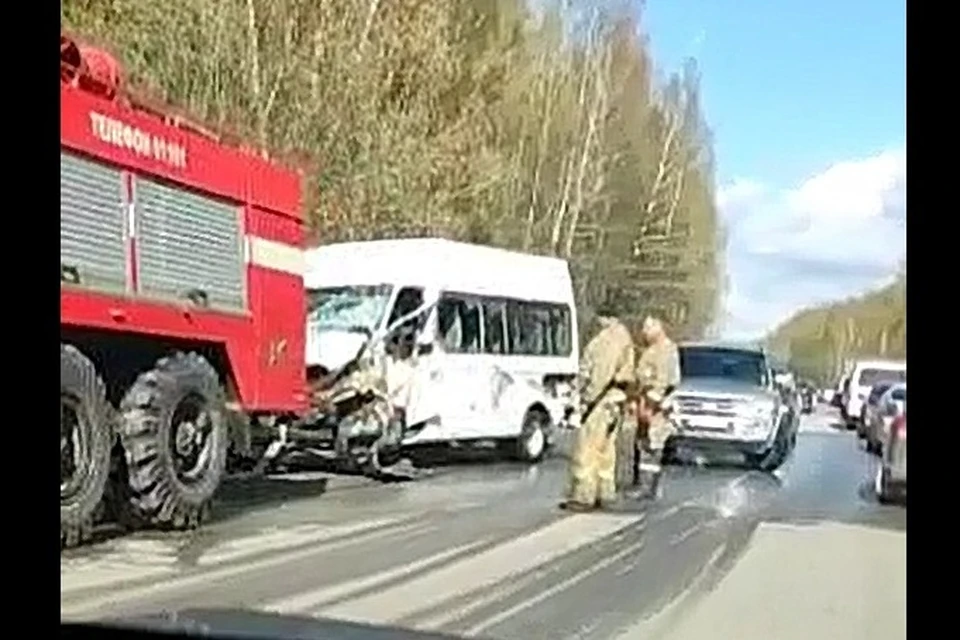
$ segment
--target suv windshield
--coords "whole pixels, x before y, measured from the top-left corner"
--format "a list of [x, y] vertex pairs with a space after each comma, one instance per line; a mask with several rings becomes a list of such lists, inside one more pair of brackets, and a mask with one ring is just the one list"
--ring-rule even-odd
[[679, 349], [681, 374], [684, 378], [697, 377], [714, 377], [734, 379], [762, 386], [766, 383], [766, 365], [764, 356], [758, 352], [716, 347], [704, 347], [682, 346]]
[[307, 315], [309, 322], [315, 323], [321, 329], [354, 331], [363, 328], [373, 331], [380, 323], [385, 313], [392, 290], [392, 285], [372, 285], [370, 286], [350, 286], [323, 288], [309, 291]]
[[892, 383], [906, 382], [906, 369], [872, 369], [864, 369], [861, 373], [859, 379], [860, 386], [865, 387], [871, 387], [883, 383], [894, 384]]

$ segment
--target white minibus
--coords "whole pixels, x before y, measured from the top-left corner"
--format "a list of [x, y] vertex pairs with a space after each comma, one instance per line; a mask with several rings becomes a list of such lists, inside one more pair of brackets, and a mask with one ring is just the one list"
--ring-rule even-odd
[[576, 382], [579, 360], [577, 317], [570, 271], [567, 261], [432, 237], [330, 244], [307, 251], [305, 279], [309, 300], [306, 352], [307, 366], [332, 371], [350, 360], [371, 335], [389, 330], [397, 320], [419, 309], [426, 310], [409, 326], [413, 348], [403, 350], [408, 384], [405, 392], [390, 391], [405, 417], [404, 445], [493, 441], [508, 445], [517, 456], [531, 462], [539, 461], [551, 445], [555, 428], [576, 426]]

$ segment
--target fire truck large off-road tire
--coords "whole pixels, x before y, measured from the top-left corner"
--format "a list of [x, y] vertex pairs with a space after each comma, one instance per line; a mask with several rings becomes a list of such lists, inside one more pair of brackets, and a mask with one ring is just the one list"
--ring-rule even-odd
[[154, 369], [140, 375], [121, 402], [120, 436], [125, 455], [129, 487], [129, 504], [134, 524], [173, 529], [189, 529], [198, 527], [208, 509], [209, 503], [225, 472], [229, 434], [226, 419], [225, 396], [218, 374], [206, 359], [195, 353], [177, 353], [159, 360]]
[[61, 547], [73, 547], [88, 539], [92, 533], [94, 514], [103, 496], [109, 472], [110, 454], [114, 436], [110, 421], [113, 412], [106, 398], [105, 386], [93, 363], [73, 346], [61, 344], [61, 476], [60, 525]]

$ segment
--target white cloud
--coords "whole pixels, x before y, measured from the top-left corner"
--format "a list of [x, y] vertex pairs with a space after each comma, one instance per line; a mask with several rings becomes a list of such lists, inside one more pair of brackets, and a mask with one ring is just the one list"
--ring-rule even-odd
[[906, 182], [906, 149], [898, 148], [869, 158], [839, 163], [790, 189], [776, 189], [755, 180], [737, 180], [721, 189], [717, 201], [727, 228], [727, 266], [730, 281], [722, 332], [732, 338], [759, 336], [802, 307], [853, 295], [886, 282], [905, 258]]

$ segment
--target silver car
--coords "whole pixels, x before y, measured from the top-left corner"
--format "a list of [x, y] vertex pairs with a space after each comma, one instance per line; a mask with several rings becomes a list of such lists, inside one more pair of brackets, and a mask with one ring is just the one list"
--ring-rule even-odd
[[906, 499], [907, 439], [907, 418], [904, 401], [904, 411], [892, 420], [882, 448], [881, 460], [877, 472], [875, 480], [875, 489], [877, 497], [880, 502], [887, 503], [899, 498]]
[[672, 449], [679, 445], [704, 451], [737, 452], [743, 455], [751, 466], [766, 471], [776, 470], [787, 460], [795, 447], [799, 421], [799, 414], [789, 400], [790, 393], [777, 389], [765, 353], [758, 348], [712, 343], [683, 343], [679, 347], [682, 381], [675, 393], [674, 411], [671, 417], [678, 430], [676, 436], [671, 439]]
[[[858, 421], [855, 422], [857, 436], [863, 439], [867, 438], [870, 426], [879, 408], [879, 403], [883, 395], [893, 386], [894, 382], [890, 381], [879, 382], [871, 386], [869, 392], [864, 398]], [[869, 440], [867, 442], [869, 450], [871, 444]]]
[[906, 399], [906, 383], [900, 383], [888, 386], [877, 400], [869, 412], [869, 417], [864, 426], [864, 436], [866, 440], [867, 450], [878, 454], [882, 454], [883, 444], [887, 436], [893, 420], [899, 415], [905, 411]]

